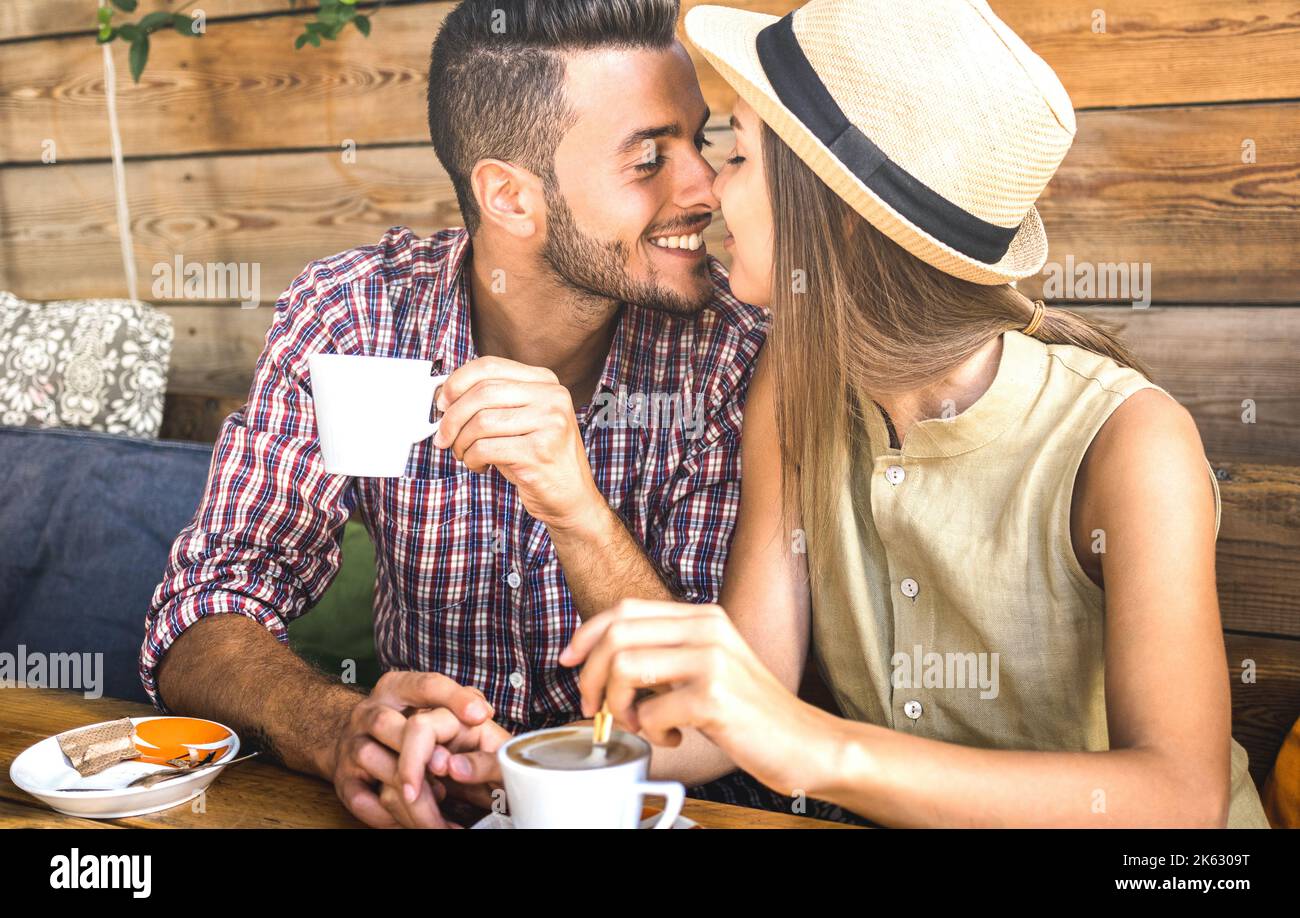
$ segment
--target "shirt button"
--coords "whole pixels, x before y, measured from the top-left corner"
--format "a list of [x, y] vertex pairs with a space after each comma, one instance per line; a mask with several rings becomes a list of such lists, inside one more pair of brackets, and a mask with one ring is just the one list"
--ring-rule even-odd
[[907, 717], [912, 720], [916, 720], [920, 718], [923, 709], [921, 703], [916, 700], [910, 700], [904, 704], [904, 712]]
[[511, 570], [505, 579], [510, 588], [516, 589], [520, 586], [522, 579], [518, 573], [518, 572]]
[[519, 689], [523, 687], [525, 683], [525, 676], [520, 672], [516, 671], [511, 673], [508, 680], [510, 685], [515, 689]]
[[915, 598], [919, 592], [919, 584], [913, 579], [907, 578], [901, 581], [900, 588], [902, 593], [909, 598]]
[[895, 465], [891, 465], [886, 469], [885, 474], [887, 481], [894, 485], [900, 484], [905, 478], [905, 471], [901, 466]]

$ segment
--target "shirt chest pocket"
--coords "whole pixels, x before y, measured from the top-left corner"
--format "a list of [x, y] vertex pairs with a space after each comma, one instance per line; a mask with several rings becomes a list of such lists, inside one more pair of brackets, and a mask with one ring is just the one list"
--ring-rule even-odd
[[480, 531], [484, 518], [480, 510], [481, 475], [464, 472], [441, 478], [399, 478], [382, 480], [379, 484], [378, 503], [382, 519], [376, 528], [384, 543], [378, 549], [388, 573], [398, 605], [404, 612], [421, 613], [451, 610], [464, 604], [471, 596], [484, 565], [480, 555], [491, 548]]

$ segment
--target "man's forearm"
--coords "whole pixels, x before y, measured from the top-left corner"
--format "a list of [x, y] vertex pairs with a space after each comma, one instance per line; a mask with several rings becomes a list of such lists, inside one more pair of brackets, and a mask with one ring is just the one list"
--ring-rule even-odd
[[663, 581], [640, 544], [610, 507], [603, 502], [596, 506], [582, 523], [566, 529], [551, 528], [550, 533], [578, 614], [584, 620], [609, 608], [626, 598], [640, 598], [656, 600], [679, 600]]
[[283, 645], [259, 623], [236, 613], [206, 616], [184, 631], [166, 652], [158, 668], [159, 693], [172, 711], [218, 720], [260, 745], [290, 768], [330, 779], [333, 747], [353, 707], [367, 696], [327, 677]]

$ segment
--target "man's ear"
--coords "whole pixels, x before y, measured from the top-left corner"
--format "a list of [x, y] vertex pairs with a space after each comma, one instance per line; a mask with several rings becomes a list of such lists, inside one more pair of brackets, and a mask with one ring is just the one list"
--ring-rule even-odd
[[485, 159], [477, 163], [471, 173], [470, 182], [483, 222], [491, 224], [518, 238], [528, 238], [536, 234], [544, 222], [544, 197], [541, 180], [531, 172], [501, 160]]

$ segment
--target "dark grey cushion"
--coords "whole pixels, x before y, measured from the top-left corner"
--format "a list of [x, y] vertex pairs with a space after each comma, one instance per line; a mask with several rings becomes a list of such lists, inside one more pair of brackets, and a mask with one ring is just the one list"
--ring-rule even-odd
[[149, 601], [162, 578], [171, 544], [193, 517], [207, 479], [212, 453], [211, 445], [139, 439], [81, 431], [0, 427], [0, 654], [18, 655], [21, 644], [27, 653], [103, 653], [103, 695], [147, 701], [138, 674], [138, 659]]

